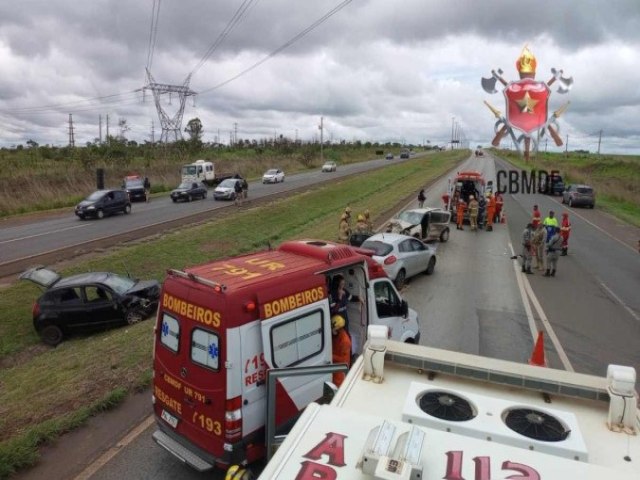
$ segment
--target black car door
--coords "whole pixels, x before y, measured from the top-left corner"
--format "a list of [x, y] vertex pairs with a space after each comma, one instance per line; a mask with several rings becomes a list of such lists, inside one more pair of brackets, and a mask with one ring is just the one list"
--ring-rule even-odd
[[46, 309], [51, 311], [49, 317], [58, 317], [54, 323], [61, 327], [64, 331], [74, 331], [82, 328], [86, 320], [84, 313], [84, 303], [82, 299], [82, 293], [80, 287], [64, 287], [51, 292], [47, 295], [53, 302]]
[[117, 295], [110, 289], [103, 285], [86, 285], [83, 289], [83, 299], [85, 318], [84, 326], [87, 328], [97, 328], [114, 323], [122, 323], [123, 317], [118, 301]]

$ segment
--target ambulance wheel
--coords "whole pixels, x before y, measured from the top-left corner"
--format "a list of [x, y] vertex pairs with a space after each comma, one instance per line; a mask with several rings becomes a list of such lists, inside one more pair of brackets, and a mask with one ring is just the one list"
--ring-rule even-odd
[[404, 269], [401, 269], [398, 273], [394, 282], [397, 289], [400, 290], [405, 284], [406, 277], [406, 273]]
[[59, 327], [54, 325], [49, 325], [40, 331], [40, 336], [43, 342], [44, 343], [50, 346], [56, 346], [62, 341], [63, 337], [63, 333]]
[[125, 317], [127, 324], [132, 325], [136, 324], [145, 319], [143, 314], [139, 309], [135, 308], [131, 308], [126, 312]]
[[425, 274], [429, 275], [433, 274], [435, 267], [436, 263], [436, 259], [433, 255], [429, 260], [427, 268], [425, 271]]
[[447, 229], [443, 231], [440, 236], [440, 242], [444, 243], [448, 241], [450, 233], [449, 229]]

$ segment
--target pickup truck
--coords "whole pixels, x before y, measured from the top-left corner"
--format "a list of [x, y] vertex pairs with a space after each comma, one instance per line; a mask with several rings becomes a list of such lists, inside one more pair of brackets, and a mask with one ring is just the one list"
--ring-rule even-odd
[[181, 183], [202, 182], [210, 186], [216, 186], [225, 179], [232, 178], [236, 175], [236, 172], [223, 172], [217, 171], [212, 161], [198, 160], [196, 162], [189, 164], [183, 166], [181, 172]]

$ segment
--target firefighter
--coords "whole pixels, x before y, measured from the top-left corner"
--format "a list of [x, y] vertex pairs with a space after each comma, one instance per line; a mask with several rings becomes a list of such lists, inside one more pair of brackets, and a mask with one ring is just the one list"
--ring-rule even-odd
[[351, 230], [348, 221], [348, 217], [346, 212], [342, 214], [339, 225], [338, 241], [341, 243], [347, 244], [349, 243], [349, 239], [351, 235]]
[[458, 230], [464, 230], [463, 227], [464, 217], [464, 213], [466, 209], [466, 204], [462, 198], [458, 200], [456, 213], [457, 227]]
[[534, 229], [538, 227], [536, 226], [541, 223], [541, 214], [539, 210], [538, 205], [534, 205], [533, 208], [532, 220], [532, 224]]
[[418, 206], [419, 208], [423, 208], [425, 200], [426, 200], [424, 189], [424, 188], [420, 190], [417, 198], [418, 200]]
[[348, 205], [345, 209], [344, 214], [346, 214], [346, 218], [350, 231], [352, 226], [351, 223], [351, 214], [352, 210]]
[[561, 255], [566, 256], [568, 252], [568, 240], [570, 235], [571, 227], [571, 223], [569, 220], [567, 211], [562, 214], [561, 230], [560, 228], [562, 240], [562, 251]]
[[522, 266], [522, 273], [533, 274], [531, 267], [532, 245], [533, 234], [532, 229], [532, 224], [528, 223], [522, 235], [522, 244], [523, 248], [522, 253], [522, 257], [523, 261]]
[[496, 208], [494, 222], [499, 223], [501, 222], [501, 218], [502, 210], [504, 205], [504, 201], [501, 193], [497, 192], [495, 195], [496, 199]]
[[555, 226], [553, 232], [546, 245], [547, 263], [547, 267], [544, 276], [547, 277], [551, 276], [555, 276], [559, 254], [562, 248], [562, 238], [560, 234], [560, 227]]
[[542, 224], [540, 222], [533, 232], [532, 245], [535, 252], [536, 258], [536, 264], [535, 268], [538, 270], [544, 270], [544, 249], [546, 232]]
[[487, 209], [487, 203], [485, 197], [481, 196], [480, 197], [478, 202], [479, 204], [478, 223], [478, 227], [482, 229], [486, 221]]
[[355, 226], [355, 230], [354, 233], [357, 234], [364, 234], [368, 233], [369, 228], [368, 227], [364, 214], [359, 214], [357, 217], [357, 222]]
[[225, 480], [253, 480], [254, 476], [250, 471], [238, 465], [231, 465], [227, 471], [225, 476]]
[[370, 212], [367, 208], [363, 213], [363, 214], [365, 218], [365, 222], [367, 226], [367, 232], [365, 233], [372, 234], [373, 232], [373, 223], [371, 219], [370, 218]]
[[558, 221], [553, 210], [550, 210], [548, 216], [544, 219], [542, 223], [547, 233], [546, 238], [547, 243], [555, 231], [555, 228], [559, 228]]
[[449, 209], [449, 202], [450, 196], [448, 193], [444, 193], [441, 198], [443, 202], [445, 211], [446, 210]]
[[149, 178], [145, 176], [144, 179], [143, 184], [145, 195], [145, 201], [149, 203], [150, 198], [150, 194], [151, 186]]
[[496, 200], [495, 196], [490, 192], [488, 196], [487, 215], [487, 224], [486, 231], [493, 231], [493, 224], [496, 211]]
[[[332, 339], [332, 361], [334, 364], [343, 363], [349, 367], [351, 359], [351, 340], [344, 328], [346, 323], [344, 318], [340, 315], [334, 315], [331, 317]], [[345, 372], [333, 372], [333, 382], [338, 388], [342, 384], [345, 378]]]
[[469, 195], [469, 206], [468, 204], [469, 211], [469, 215], [471, 230], [476, 231], [477, 229], [477, 220], [479, 209], [479, 202], [475, 199], [474, 195]]

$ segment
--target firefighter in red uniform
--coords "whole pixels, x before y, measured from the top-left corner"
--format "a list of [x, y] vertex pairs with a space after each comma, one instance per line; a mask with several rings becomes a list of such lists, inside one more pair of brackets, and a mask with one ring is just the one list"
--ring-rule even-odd
[[501, 220], [501, 216], [504, 203], [504, 201], [501, 193], [497, 192], [495, 196], [496, 198], [496, 208], [494, 221], [498, 224]]
[[457, 205], [456, 215], [457, 225], [457, 229], [459, 230], [463, 230], [464, 213], [466, 209], [466, 204], [462, 198], [460, 198]]
[[450, 196], [448, 193], [446, 193], [441, 196], [444, 206], [444, 210], [448, 209]]
[[536, 226], [541, 223], [541, 214], [538, 205], [534, 205], [533, 208], [532, 220], [531, 222], [534, 229], [538, 227]]
[[496, 200], [495, 196], [489, 193], [488, 197], [487, 212], [487, 224], [486, 231], [493, 231], [493, 224], [496, 211]]
[[[332, 337], [332, 361], [334, 364], [339, 363], [345, 363], [349, 368], [351, 357], [351, 340], [344, 328], [345, 326], [345, 319], [340, 315], [334, 315], [331, 317]], [[346, 375], [344, 372], [335, 372], [333, 375], [333, 382], [338, 388], [343, 382]]]
[[570, 235], [571, 227], [571, 223], [569, 220], [567, 211], [562, 214], [562, 219], [560, 231], [560, 234], [562, 238], [562, 251], [561, 255], [566, 257], [568, 250], [568, 240]]

